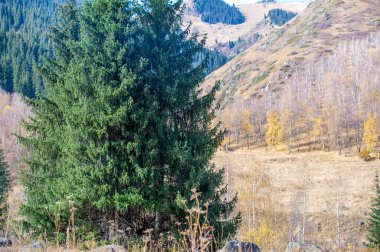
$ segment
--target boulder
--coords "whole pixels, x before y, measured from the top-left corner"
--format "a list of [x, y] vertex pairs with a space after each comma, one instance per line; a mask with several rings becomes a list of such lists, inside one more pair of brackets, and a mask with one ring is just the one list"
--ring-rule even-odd
[[45, 245], [42, 243], [38, 242], [34, 242], [34, 243], [27, 245], [22, 248], [21, 252], [40, 252], [45, 251]]
[[318, 246], [311, 244], [301, 244], [297, 242], [292, 242], [288, 244], [286, 249], [285, 252], [326, 252], [326, 250], [324, 250]]
[[124, 247], [115, 245], [106, 245], [108, 246], [103, 246], [95, 249], [90, 252], [126, 252], [126, 249]]
[[369, 248], [370, 245], [368, 241], [362, 241], [361, 243], [361, 247], [364, 248]]
[[5, 237], [0, 237], [0, 247], [7, 247], [12, 246], [12, 242], [9, 238]]
[[258, 246], [256, 244], [247, 242], [241, 242], [234, 240], [236, 241], [231, 241], [227, 242], [225, 246], [219, 251], [221, 252], [260, 252], [260, 250]]
[[360, 220], [357, 222], [358, 226], [363, 227], [367, 224], [366, 223], [364, 220]]

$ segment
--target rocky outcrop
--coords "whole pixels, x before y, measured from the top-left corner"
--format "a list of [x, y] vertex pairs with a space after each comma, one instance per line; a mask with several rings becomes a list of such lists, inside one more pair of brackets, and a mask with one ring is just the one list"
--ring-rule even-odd
[[125, 248], [121, 246], [113, 245], [109, 245], [101, 247], [100, 247], [93, 250], [90, 252], [126, 252]]
[[318, 246], [311, 244], [301, 244], [296, 242], [292, 242], [288, 244], [286, 249], [285, 252], [327, 252], [327, 250], [325, 250]]
[[45, 246], [44, 244], [39, 242], [37, 242], [24, 246], [21, 251], [22, 252], [41, 252], [45, 251]]
[[223, 252], [260, 252], [260, 250], [258, 246], [256, 244], [247, 242], [231, 241], [230, 241], [226, 243], [226, 245], [220, 250], [218, 251]]
[[5, 237], [0, 237], [0, 247], [7, 247], [12, 246], [12, 242], [9, 238]]

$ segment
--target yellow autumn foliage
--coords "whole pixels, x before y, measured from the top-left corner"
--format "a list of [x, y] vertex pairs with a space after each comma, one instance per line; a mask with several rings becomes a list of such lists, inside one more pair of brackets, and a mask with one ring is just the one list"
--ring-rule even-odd
[[364, 123], [363, 131], [363, 136], [362, 140], [365, 145], [366, 145], [366, 149], [368, 152], [372, 152], [375, 146], [376, 146], [378, 135], [377, 121], [375, 117], [376, 116], [370, 115], [366, 121]]
[[246, 133], [250, 132], [253, 128], [253, 126], [250, 121], [250, 113], [248, 109], [244, 109], [242, 114], [243, 116], [242, 124], [243, 128], [243, 129]]
[[249, 230], [243, 233], [242, 238], [245, 242], [246, 241], [252, 242], [256, 244], [261, 248], [264, 248], [269, 249], [274, 247], [275, 239], [276, 235], [275, 231], [274, 226], [269, 224], [267, 220], [263, 220], [255, 229]]
[[10, 106], [8, 105], [7, 105], [3, 108], [2, 112], [4, 113], [9, 110], [10, 110]]
[[222, 143], [221, 141], [221, 147], [223, 147], [224, 148], [228, 142], [228, 138], [225, 136], [223, 139]]
[[269, 147], [270, 146], [275, 146], [281, 143], [283, 135], [283, 129], [279, 119], [276, 114], [277, 113], [273, 110], [269, 112], [267, 119], [268, 129], [265, 136], [266, 141]]
[[321, 132], [322, 134], [323, 118], [321, 117], [317, 117], [314, 122], [315, 124], [313, 130], [313, 136], [316, 137], [320, 136]]

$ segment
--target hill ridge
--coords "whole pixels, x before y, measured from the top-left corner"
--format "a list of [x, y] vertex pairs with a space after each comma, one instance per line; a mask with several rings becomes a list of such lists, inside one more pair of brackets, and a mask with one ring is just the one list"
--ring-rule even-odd
[[376, 32], [380, 26], [380, 2], [376, 0], [365, 1], [361, 0], [356, 1], [348, 0], [316, 0], [308, 5], [307, 9], [283, 27], [265, 37], [232, 60], [224, 66], [208, 76], [204, 83], [203, 88], [209, 89], [217, 80], [222, 80], [222, 87], [218, 97], [224, 105], [233, 100], [260, 98], [269, 93], [278, 94], [297, 67], [308, 61], [314, 61], [323, 56], [331, 54], [332, 50], [342, 41], [357, 38], [361, 38], [372, 32]]

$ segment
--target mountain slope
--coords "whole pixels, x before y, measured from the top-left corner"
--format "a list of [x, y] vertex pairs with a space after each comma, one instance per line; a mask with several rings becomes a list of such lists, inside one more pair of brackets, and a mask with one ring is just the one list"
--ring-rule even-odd
[[219, 22], [232, 25], [244, 23], [245, 19], [242, 13], [237, 9], [235, 5], [230, 6], [222, 0], [194, 0], [194, 4], [197, 12], [201, 14], [201, 18], [203, 22], [208, 22], [206, 23], [214, 24]]
[[221, 68], [208, 76], [204, 84], [204, 88], [209, 88], [218, 80], [222, 80], [223, 84], [219, 95], [224, 105], [232, 100], [249, 99], [255, 97], [267, 97], [271, 94], [278, 93], [287, 82], [293, 71], [307, 61], [313, 61], [325, 55], [329, 55], [332, 51], [341, 41], [364, 37], [372, 32], [378, 31], [380, 27], [380, 2], [376, 0], [317, 0], [309, 5], [307, 9], [279, 30], [267, 36]]
[[[217, 114], [226, 132], [222, 150], [217, 154], [214, 160], [218, 167], [224, 167], [227, 171], [226, 180], [232, 195], [238, 192], [239, 202], [238, 208], [242, 212], [243, 224], [239, 234], [242, 239], [255, 239], [263, 229], [272, 227], [275, 234], [271, 242], [260, 243], [262, 250], [284, 251], [290, 236], [295, 242], [316, 244], [331, 251], [365, 251], [368, 212], [370, 208], [371, 188], [371, 179], [379, 163], [380, 149], [377, 132], [368, 140], [369, 121], [376, 132], [379, 127], [380, 87], [380, 0], [316, 0], [301, 14], [278, 31], [264, 38], [208, 77], [203, 86], [206, 90], [218, 80], [223, 81], [219, 97], [222, 102], [222, 110]], [[268, 134], [270, 123], [267, 116], [268, 110], [277, 115], [275, 122], [282, 142], [275, 146], [268, 146], [267, 136], [275, 133]], [[370, 151], [374, 161], [366, 162], [357, 155], [361, 150]], [[257, 233], [251, 230], [257, 228]]]
[[196, 10], [192, 1], [185, 1], [186, 9], [184, 19], [186, 25], [192, 23], [192, 32], [202, 35], [207, 35], [206, 43], [207, 47], [220, 49], [224, 47], [228, 47], [228, 41], [238, 41], [240, 37], [243, 39], [251, 36], [260, 30], [260, 33], [266, 34], [272, 32], [272, 29], [262, 29], [261, 23], [264, 19], [265, 15], [267, 15], [271, 9], [280, 8], [289, 11], [300, 13], [306, 8], [306, 4], [301, 2], [279, 3], [269, 4], [259, 4], [259, 3], [239, 5], [237, 7], [243, 14], [245, 18], [245, 22], [237, 25], [229, 25], [221, 23], [211, 24], [202, 21], [202, 18]]

